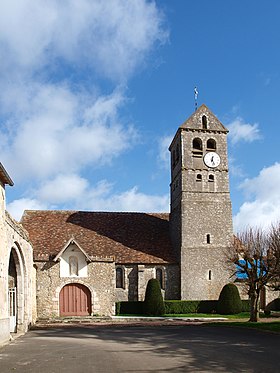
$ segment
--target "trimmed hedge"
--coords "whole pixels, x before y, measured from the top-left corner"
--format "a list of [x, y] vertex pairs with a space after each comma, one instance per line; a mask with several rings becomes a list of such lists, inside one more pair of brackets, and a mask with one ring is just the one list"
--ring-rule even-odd
[[[217, 302], [216, 300], [212, 301], [189, 301], [173, 300], [164, 301], [165, 307], [165, 314], [177, 314], [200, 313], [216, 313], [216, 306]], [[138, 301], [125, 301], [121, 302], [116, 302], [116, 315], [124, 314], [139, 315], [144, 314], [144, 302]]]
[[171, 300], [169, 301], [165, 301], [166, 314], [178, 314], [199, 313], [215, 313], [216, 311], [216, 307], [217, 301], [215, 300], [203, 300], [197, 301], [175, 300]]
[[[218, 300], [185, 301], [187, 300], [164, 300], [165, 308], [165, 314], [177, 314], [200, 313], [217, 313], [217, 306]], [[138, 301], [125, 301], [121, 302], [116, 302], [116, 315], [125, 314], [136, 315], [140, 315], [144, 314], [144, 302]], [[250, 300], [242, 300], [242, 312], [250, 312]]]
[[266, 310], [269, 311], [280, 311], [280, 298], [275, 298], [275, 299], [268, 304], [267, 303]]
[[242, 310], [242, 304], [238, 289], [235, 284], [231, 283], [225, 285], [221, 291], [217, 305], [217, 312], [224, 315], [231, 314], [237, 314], [241, 312]]
[[160, 284], [158, 280], [156, 279], [150, 279], [147, 284], [146, 292], [145, 294], [144, 309], [144, 313], [147, 315], [156, 316], [160, 316], [165, 314], [165, 306], [161, 291]]
[[242, 312], [250, 312], [250, 301], [249, 299], [247, 300], [241, 300], [242, 304]]
[[116, 315], [125, 314], [137, 315], [141, 315], [144, 314], [144, 302], [140, 301], [124, 301], [120, 302], [117, 302], [116, 305]]

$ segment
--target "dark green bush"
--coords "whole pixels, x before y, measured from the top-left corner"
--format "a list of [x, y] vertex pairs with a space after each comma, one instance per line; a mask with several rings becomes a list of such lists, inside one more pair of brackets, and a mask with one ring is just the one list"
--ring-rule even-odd
[[148, 282], [145, 295], [144, 308], [144, 312], [146, 315], [159, 316], [164, 315], [165, 313], [165, 307], [160, 287], [159, 281], [156, 279], [150, 279]]
[[200, 313], [216, 313], [217, 300], [197, 300], [193, 301], [181, 300], [167, 300], [169, 301], [165, 301], [165, 304], [166, 314], [179, 314]]
[[197, 311], [199, 313], [217, 313], [217, 305], [218, 301], [216, 300], [200, 300], [199, 303]]
[[[164, 300], [166, 314], [178, 314], [201, 313], [217, 313], [217, 308], [218, 300], [203, 300], [197, 301], [175, 300]], [[139, 315], [144, 314], [144, 302], [138, 301], [125, 301], [121, 302], [116, 302], [116, 315], [124, 314]], [[242, 300], [242, 308], [241, 312], [250, 312], [250, 300]]]
[[169, 301], [165, 301], [165, 304], [166, 314], [181, 314], [196, 313], [198, 308], [199, 302], [200, 301], [193, 301], [173, 300], [167, 300]]
[[246, 300], [241, 300], [242, 304], [242, 312], [250, 312], [250, 300], [248, 299]]
[[220, 314], [236, 314], [241, 312], [242, 310], [242, 304], [239, 293], [238, 288], [233, 284], [231, 283], [224, 286], [220, 294], [217, 306], [217, 312]]
[[143, 304], [145, 302], [139, 301], [124, 301], [120, 302], [117, 302], [116, 305], [116, 315], [124, 314], [133, 315], [140, 315], [144, 313], [144, 309]]
[[266, 305], [266, 310], [269, 311], [280, 311], [280, 298], [275, 298], [275, 299]]

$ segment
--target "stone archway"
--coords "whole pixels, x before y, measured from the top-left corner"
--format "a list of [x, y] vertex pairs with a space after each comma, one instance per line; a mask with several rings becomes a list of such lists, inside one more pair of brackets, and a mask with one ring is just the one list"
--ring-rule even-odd
[[60, 316], [91, 316], [91, 292], [86, 286], [79, 283], [71, 283], [64, 286], [61, 290], [59, 296], [59, 312]]
[[10, 331], [11, 332], [18, 332], [19, 326], [23, 324], [24, 320], [24, 264], [21, 255], [20, 250], [17, 246], [12, 248], [10, 252], [8, 272], [9, 305]]

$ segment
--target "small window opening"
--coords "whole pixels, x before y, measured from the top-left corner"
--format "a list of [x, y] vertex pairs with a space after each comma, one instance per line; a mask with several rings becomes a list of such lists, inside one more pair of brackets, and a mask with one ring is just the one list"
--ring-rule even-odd
[[122, 268], [118, 267], [117, 269], [116, 267], [116, 288], [124, 288], [124, 272]]
[[210, 234], [207, 234], [206, 236], [206, 240], [207, 244], [210, 244], [211, 243]]
[[211, 175], [210, 173], [208, 180], [210, 182], [214, 182], [214, 175]]
[[207, 142], [207, 149], [214, 150], [216, 150], [216, 141], [213, 139], [208, 139]]
[[198, 150], [202, 151], [202, 140], [200, 138], [197, 138], [193, 139], [193, 148], [194, 150]]
[[197, 182], [201, 182], [202, 180], [202, 175], [201, 174], [197, 174], [196, 176], [196, 180]]
[[212, 272], [213, 271], [209, 270], [208, 275], [208, 279], [211, 280], [212, 278]]
[[204, 114], [202, 117], [202, 127], [203, 129], [207, 129], [207, 118]]
[[164, 289], [163, 276], [163, 270], [160, 268], [156, 268], [156, 278], [159, 282], [161, 289]]

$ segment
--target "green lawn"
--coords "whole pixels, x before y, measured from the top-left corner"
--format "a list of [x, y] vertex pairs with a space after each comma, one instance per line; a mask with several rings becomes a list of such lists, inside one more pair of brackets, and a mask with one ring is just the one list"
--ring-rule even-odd
[[164, 317], [184, 317], [189, 318], [187, 317], [202, 318], [221, 318], [236, 319], [245, 318], [249, 319], [249, 313], [245, 312], [233, 315], [209, 314], [199, 313], [181, 314], [165, 314]]
[[242, 322], [237, 321], [233, 322], [219, 322], [203, 324], [205, 325], [218, 326], [223, 325], [233, 327], [239, 327], [252, 328], [260, 330], [271, 331], [279, 333], [280, 331], [280, 321], [266, 322], [260, 322], [262, 321], [256, 322]]
[[[196, 318], [219, 318], [238, 319], [244, 318], [245, 319], [249, 319], [249, 313], [244, 312], [239, 314], [231, 315], [209, 314], [199, 313], [179, 314], [166, 314], [162, 317], [170, 318], [175, 317], [184, 318], [190, 318], [188, 317]], [[121, 317], [124, 316], [143, 317], [154, 317], [152, 316], [142, 315], [138, 314], [134, 315], [130, 314], [122, 314], [118, 315]]]

